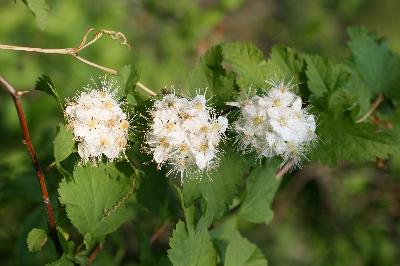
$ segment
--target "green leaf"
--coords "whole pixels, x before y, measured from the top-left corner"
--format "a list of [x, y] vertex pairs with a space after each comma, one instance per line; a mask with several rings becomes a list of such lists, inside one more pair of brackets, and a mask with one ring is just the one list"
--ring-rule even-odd
[[172, 238], [170, 238], [170, 248], [168, 251], [168, 256], [170, 260], [174, 266], [209, 266], [216, 265], [216, 253], [211, 241], [207, 230], [195, 231], [191, 231], [187, 232], [184, 223], [181, 221], [179, 221], [173, 233]]
[[65, 255], [65, 254], [61, 256], [58, 260], [51, 263], [46, 264], [45, 266], [74, 266], [75, 264], [69, 259], [67, 255]]
[[119, 77], [121, 85], [125, 95], [131, 94], [136, 86], [136, 85], [139, 80], [139, 75], [138, 71], [135, 66], [129, 65], [125, 65], [119, 72]]
[[43, 75], [38, 78], [38, 79], [35, 86], [35, 90], [38, 90], [46, 93], [53, 97], [59, 104], [61, 108], [61, 110], [63, 110], [63, 106], [57, 91], [55, 86], [50, 77], [46, 75]]
[[54, 141], [54, 156], [57, 163], [59, 163], [64, 160], [71, 154], [74, 152], [74, 146], [75, 142], [74, 139], [73, 134], [70, 129], [68, 129], [65, 125], [61, 124], [58, 127], [58, 132], [56, 137]]
[[260, 89], [264, 89], [267, 85], [265, 81], [266, 79], [270, 78], [274, 71], [273, 67], [268, 63], [264, 60], [263, 53], [258, 49], [249, 43], [236, 42], [234, 43], [227, 43], [222, 46], [223, 52], [223, 56], [224, 60], [232, 66], [232, 70], [238, 75], [237, 80], [239, 87], [243, 90], [247, 90], [251, 88]]
[[383, 158], [387, 158], [389, 154], [395, 152], [396, 148], [395, 141], [390, 133], [382, 132], [378, 132], [376, 128], [372, 125], [367, 123], [362, 123], [356, 124], [348, 117], [343, 116], [335, 117], [326, 113], [321, 113], [318, 119], [319, 123], [317, 130], [317, 134], [320, 140], [316, 147], [312, 152], [310, 156], [312, 160], [320, 161], [322, 163], [332, 166], [336, 166], [338, 162], [344, 160], [350, 162], [360, 162], [373, 160], [377, 157]]
[[49, 7], [46, 2], [45, 0], [22, 0], [25, 5], [29, 8], [31, 12], [35, 15], [36, 19], [36, 23], [38, 27], [42, 30], [46, 29], [48, 19]]
[[392, 53], [386, 41], [377, 38], [376, 34], [370, 33], [363, 27], [349, 27], [348, 32], [350, 39], [349, 46], [352, 53], [352, 60], [363, 80], [367, 85], [372, 94], [377, 94], [381, 92], [399, 96], [398, 87], [400, 84], [400, 57]]
[[225, 102], [232, 100], [237, 91], [234, 83], [235, 81], [233, 73], [227, 74], [225, 70], [222, 66], [223, 57], [221, 45], [217, 45], [209, 49], [200, 59], [190, 74], [189, 78], [190, 88], [193, 90], [206, 89], [207, 94], [215, 104], [221, 106], [225, 105]]
[[[146, 171], [141, 180], [140, 185], [137, 191], [137, 199], [140, 204], [154, 214], [161, 218], [166, 219], [170, 215], [169, 211], [171, 202], [170, 195], [170, 189], [168, 185], [168, 181], [165, 175], [159, 174], [152, 171]], [[153, 194], [153, 196], [149, 197], [150, 194]]]
[[343, 160], [351, 162], [360, 162], [368, 160], [372, 160], [376, 157], [385, 158], [394, 151], [394, 141], [392, 136], [383, 132], [378, 132], [376, 128], [372, 125], [367, 123], [360, 124], [353, 122], [352, 111], [357, 111], [358, 115], [362, 114], [368, 109], [370, 93], [366, 92], [362, 81], [360, 82], [358, 74], [353, 72], [351, 69], [343, 65], [333, 63], [327, 60], [317, 56], [306, 56], [305, 58], [307, 65], [306, 73], [308, 81], [307, 81], [314, 106], [320, 111], [318, 118], [317, 136], [321, 140], [317, 143], [317, 147], [311, 152], [311, 158], [334, 167], [339, 162]]
[[368, 111], [370, 104], [371, 93], [360, 78], [359, 74], [348, 66], [343, 64], [336, 64], [329, 60], [318, 56], [310, 56], [304, 56], [307, 65], [305, 73], [307, 78], [307, 82], [308, 88], [311, 93], [309, 97], [315, 107], [321, 112], [329, 113], [329, 115], [336, 118], [340, 116], [345, 116], [345, 112], [351, 111], [354, 118], [361, 116]]
[[279, 161], [268, 161], [260, 167], [253, 170], [247, 180], [246, 195], [239, 210], [239, 216], [243, 219], [253, 223], [263, 223], [261, 222], [269, 223], [272, 219], [273, 213], [270, 207], [280, 183], [275, 176], [275, 172], [279, 165]]
[[209, 174], [209, 177], [203, 178], [199, 181], [194, 179], [184, 183], [183, 192], [186, 205], [190, 205], [195, 200], [201, 197], [206, 202], [206, 207], [204, 213], [199, 221], [197, 226], [206, 228], [215, 220], [220, 218], [237, 193], [237, 186], [242, 183], [243, 178], [248, 169], [248, 164], [241, 156], [237, 155], [232, 151], [227, 151], [225, 156], [222, 159], [218, 168]]
[[305, 65], [304, 58], [302, 54], [297, 51], [293, 48], [287, 47], [281, 45], [277, 45], [272, 48], [269, 61], [268, 61], [271, 65], [275, 67], [275, 71], [280, 71], [279, 75], [285, 75], [285, 77], [289, 79], [294, 78], [294, 83], [298, 83], [302, 81], [302, 77], [301, 76], [303, 72]]
[[240, 235], [239, 232], [235, 232], [229, 240], [226, 250], [224, 261], [224, 266], [267, 266], [267, 261], [262, 253], [260, 249], [258, 249], [255, 245], [251, 243], [245, 238]]
[[30, 252], [40, 251], [47, 241], [47, 234], [45, 230], [36, 228], [33, 228], [29, 233], [27, 239], [27, 245]]
[[85, 242], [91, 243], [95, 240], [99, 241], [106, 235], [116, 230], [120, 225], [128, 220], [131, 215], [125, 205], [126, 201], [133, 190], [133, 184], [131, 180], [116, 168], [116, 166], [110, 163], [106, 165], [101, 163], [97, 166], [90, 165], [88, 166], [77, 166], [74, 170], [73, 176], [74, 180], [69, 182], [65, 179], [63, 179], [58, 190], [60, 202], [66, 206], [67, 215], [72, 223], [85, 238]]
[[[166, 177], [166, 173], [165, 169], [157, 170], [157, 167], [153, 164], [149, 164], [152, 158], [142, 153], [138, 144], [133, 144], [126, 152], [129, 161], [141, 167], [137, 174], [140, 178], [140, 183], [136, 189], [136, 198], [138, 203], [155, 215], [164, 220], [168, 218], [171, 214], [170, 212], [173, 207], [174, 209], [174, 202], [172, 202], [172, 193]], [[137, 140], [136, 143], [143, 141], [141, 140]]]
[[342, 87], [346, 82], [350, 75], [349, 71], [345, 65], [341, 64], [335, 64], [326, 59], [319, 56], [307, 56], [306, 58], [307, 68], [306, 72], [308, 80], [308, 85], [313, 97], [318, 98], [325, 96], [338, 88]]
[[307, 80], [307, 84], [311, 94], [310, 98], [314, 105], [321, 111], [330, 112], [337, 115], [342, 113], [346, 110], [354, 109], [357, 104], [358, 107], [357, 114], [363, 114], [368, 110], [371, 96], [371, 94], [360, 79], [358, 73], [356, 73], [349, 67], [343, 64], [336, 64], [327, 59], [317, 56], [305, 56], [305, 60], [307, 64], [306, 72]]

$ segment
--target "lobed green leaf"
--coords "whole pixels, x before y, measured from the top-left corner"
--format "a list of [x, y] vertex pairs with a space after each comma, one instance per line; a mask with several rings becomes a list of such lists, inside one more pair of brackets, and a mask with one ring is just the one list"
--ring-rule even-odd
[[272, 219], [273, 213], [270, 207], [280, 183], [279, 181], [275, 176], [276, 169], [278, 169], [279, 164], [278, 159], [274, 161], [268, 161], [261, 166], [252, 170], [247, 180], [246, 195], [241, 204], [238, 215], [243, 219], [253, 223], [269, 223]]
[[181, 221], [179, 221], [176, 226], [170, 239], [170, 248], [168, 251], [168, 256], [170, 260], [174, 266], [185, 266], [189, 265], [194, 266], [209, 266], [216, 265], [216, 252], [210, 239], [207, 229], [192, 231], [190, 229], [188, 233], [185, 228], [185, 224]]
[[251, 243], [245, 238], [241, 236], [239, 232], [236, 231], [230, 238], [227, 246], [224, 261], [224, 266], [267, 266], [267, 261], [259, 248], [255, 244]]
[[193, 204], [194, 200], [201, 198], [205, 201], [206, 205], [204, 212], [198, 222], [197, 226], [201, 228], [206, 228], [214, 221], [222, 217], [229, 204], [231, 204], [234, 197], [237, 193], [237, 188], [242, 182], [244, 176], [248, 170], [249, 165], [244, 158], [232, 152], [226, 152], [225, 156], [221, 160], [219, 167], [211, 172], [208, 177], [204, 177], [200, 181], [193, 179], [183, 184], [183, 192], [186, 205]]
[[105, 165], [101, 163], [97, 166], [90, 165], [86, 166], [78, 166], [74, 169], [73, 180], [69, 182], [64, 178], [58, 188], [60, 202], [66, 206], [67, 215], [71, 222], [85, 238], [85, 243], [93, 243], [93, 241], [99, 241], [106, 235], [116, 230], [120, 225], [128, 220], [132, 216], [125, 205], [127, 198], [132, 193], [133, 187], [132, 181], [115, 167], [116, 166], [111, 164]]

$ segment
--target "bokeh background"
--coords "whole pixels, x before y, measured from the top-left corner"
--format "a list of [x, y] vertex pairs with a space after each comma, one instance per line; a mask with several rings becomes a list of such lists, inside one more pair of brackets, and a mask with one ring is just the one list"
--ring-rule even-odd
[[[80, 54], [98, 63], [117, 69], [128, 63], [135, 65], [139, 71], [141, 82], [157, 91], [173, 84], [179, 87], [185, 87], [187, 74], [201, 54], [215, 43], [237, 40], [252, 42], [268, 55], [270, 48], [278, 42], [311, 53], [317, 53], [340, 61], [348, 56], [346, 27], [350, 25], [363, 25], [385, 37], [394, 52], [400, 52], [400, 1], [396, 0], [207, 0], [117, 0], [65, 1], [47, 0], [50, 7], [48, 25], [44, 31], [36, 26], [34, 17], [20, 0], [0, 0], [0, 43], [47, 48], [76, 47], [88, 28], [107, 29], [124, 32], [133, 48], [129, 50], [108, 38], [102, 39]], [[242, 224], [243, 234], [260, 247], [271, 265], [400, 265], [400, 159], [393, 158], [387, 162], [377, 164], [349, 165], [344, 162], [335, 170], [315, 164], [309, 164], [285, 178], [274, 202], [275, 218], [269, 226]], [[42, 265], [55, 255], [51, 252], [29, 253], [26, 246], [26, 235], [32, 227], [46, 227], [46, 217], [42, 207], [39, 187], [27, 152], [21, 141], [21, 134], [14, 106], [8, 95], [0, 91], [0, 265]], [[93, 77], [99, 77], [102, 73], [67, 56], [36, 54], [0, 50], [0, 73], [20, 90], [32, 90], [39, 75], [45, 73], [51, 76], [62, 98], [71, 97]], [[52, 162], [52, 140], [62, 116], [56, 103], [44, 94], [33, 92], [26, 97], [24, 103], [32, 139], [42, 166], [46, 169]], [[109, 237], [104, 250], [96, 261], [95, 265], [136, 265], [139, 244], [133, 224], [127, 224]], [[57, 184], [60, 177], [49, 167], [46, 173], [52, 200], [56, 198]], [[157, 244], [160, 251], [168, 245], [168, 238], [173, 226], [173, 222]], [[136, 219], [154, 219], [145, 215]]]

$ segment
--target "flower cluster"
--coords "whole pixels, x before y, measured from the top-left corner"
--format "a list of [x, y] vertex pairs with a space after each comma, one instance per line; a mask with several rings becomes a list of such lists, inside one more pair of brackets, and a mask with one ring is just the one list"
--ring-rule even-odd
[[68, 122], [68, 126], [72, 129], [75, 138], [78, 142], [78, 152], [83, 161], [86, 162], [90, 160], [95, 161], [101, 159], [103, 154], [111, 161], [116, 159], [124, 152], [127, 145], [127, 140], [129, 125], [126, 115], [121, 108], [118, 100], [115, 94], [111, 89], [112, 83], [105, 79], [101, 83], [101, 88], [84, 91], [75, 100], [68, 103], [65, 111], [65, 115]]
[[291, 83], [286, 84], [282, 81], [278, 82], [268, 81], [272, 87], [264, 96], [255, 96], [250, 99], [239, 102], [232, 102], [227, 104], [239, 107], [241, 112], [240, 116], [234, 125], [234, 129], [239, 135], [239, 146], [242, 151], [246, 152], [254, 149], [260, 157], [272, 157], [277, 155], [283, 158], [284, 163], [291, 160], [296, 164], [300, 164], [302, 157], [305, 157], [305, 153], [316, 140], [316, 136], [315, 132], [316, 124], [314, 116], [308, 113], [307, 109], [302, 109], [302, 101], [300, 97], [294, 94], [291, 90], [293, 86]]
[[154, 107], [150, 112], [152, 121], [151, 126], [146, 135], [146, 143], [149, 148], [149, 152], [153, 155], [154, 161], [161, 166], [162, 164], [167, 163], [173, 166], [172, 171], [180, 172], [182, 177], [187, 170], [194, 168], [202, 170], [210, 169], [215, 164], [218, 151], [217, 147], [223, 136], [228, 124], [228, 120], [222, 116], [217, 117], [215, 113], [214, 109], [206, 106], [206, 99], [204, 95], [198, 95], [191, 100], [185, 98], [179, 97], [174, 94], [168, 94], [160, 100], [155, 100]]

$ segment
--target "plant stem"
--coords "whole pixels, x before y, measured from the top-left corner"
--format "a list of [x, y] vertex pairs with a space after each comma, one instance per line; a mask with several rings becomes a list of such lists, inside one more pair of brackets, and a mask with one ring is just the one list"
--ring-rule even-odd
[[168, 222], [166, 222], [160, 226], [152, 235], [150, 239], [150, 243], [153, 244], [154, 244], [155, 241], [167, 230], [169, 225], [168, 226]]
[[[118, 75], [118, 71], [114, 69], [110, 68], [97, 64], [78, 55], [78, 51], [79, 52], [88, 47], [94, 43], [104, 35], [108, 35], [112, 38], [119, 41], [121, 44], [126, 46], [130, 49], [130, 45], [127, 43], [126, 38], [122, 33], [113, 31], [105, 30], [101, 30], [97, 32], [94, 32], [92, 39], [87, 42], [87, 36], [95, 29], [91, 28], [85, 34], [81, 41], [78, 47], [74, 48], [55, 48], [57, 49], [49, 48], [28, 47], [20, 46], [8, 45], [0, 44], [0, 50], [6, 50], [21, 51], [39, 53], [54, 54], [69, 55], [81, 62], [101, 70], [109, 74], [114, 75]], [[143, 91], [151, 96], [157, 95], [156, 93], [141, 83], [137, 82], [137, 86]]]
[[372, 104], [370, 108], [361, 118], [356, 121], [356, 123], [360, 123], [365, 121], [379, 106], [382, 102], [383, 102], [384, 98], [383, 94], [380, 94], [375, 100]]
[[47, 212], [49, 233], [52, 240], [55, 246], [57, 252], [60, 256], [63, 252], [63, 249], [60, 243], [57, 232], [54, 214], [52, 206], [49, 197], [42, 168], [40, 166], [37, 158], [36, 153], [31, 141], [27, 124], [26, 117], [25, 117], [21, 100], [21, 96], [23, 93], [17, 91], [0, 75], [0, 84], [10, 95], [13, 99], [17, 112], [23, 135], [23, 142], [27, 147], [29, 153], [37, 175], [42, 195], [43, 202], [45, 206]]
[[91, 252], [88, 257], [87, 264], [87, 265], [91, 265], [95, 259], [101, 251], [102, 249], [102, 245], [99, 243], [97, 244], [96, 245]]
[[288, 162], [279, 169], [278, 170], [275, 175], [277, 179], [279, 179], [283, 177], [286, 173], [290, 171], [290, 168], [291, 170], [295, 163], [295, 162], [296, 161], [292, 160]]

